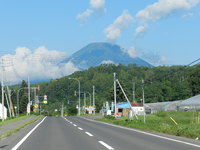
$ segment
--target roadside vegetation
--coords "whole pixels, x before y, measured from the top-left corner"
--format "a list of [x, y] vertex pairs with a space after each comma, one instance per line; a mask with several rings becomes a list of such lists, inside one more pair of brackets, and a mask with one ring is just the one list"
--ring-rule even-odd
[[3, 121], [0, 119], [0, 127], [8, 124], [13, 123], [18, 121], [23, 120], [31, 116], [23, 115], [18, 116], [20, 117], [12, 117], [7, 119]]
[[0, 135], [0, 139], [10, 136], [21, 129], [30, 124], [36, 121], [40, 118], [44, 116], [41, 115], [37, 116], [33, 115], [30, 116], [23, 116], [8, 120], [6, 120], [3, 122], [1, 122], [1, 125], [5, 125], [11, 123], [15, 123], [13, 122], [19, 121], [25, 119], [29, 117], [32, 117], [33, 116], [33, 118], [25, 122], [24, 123], [17, 126], [13, 129], [11, 129]]
[[[193, 112], [195, 111], [188, 112], [184, 112], [180, 111], [176, 112], [162, 112], [162, 111], [155, 114], [147, 115], [146, 116], [146, 123], [143, 122], [143, 116], [139, 116], [138, 120], [135, 119], [131, 120], [127, 118], [122, 118], [116, 119], [112, 116], [107, 116], [104, 118], [100, 119], [96, 119], [96, 120], [114, 124], [129, 127], [148, 131], [152, 131], [170, 134], [172, 135], [188, 137], [188, 138], [199, 139], [200, 137], [200, 112]], [[171, 117], [172, 119], [169, 118]]]

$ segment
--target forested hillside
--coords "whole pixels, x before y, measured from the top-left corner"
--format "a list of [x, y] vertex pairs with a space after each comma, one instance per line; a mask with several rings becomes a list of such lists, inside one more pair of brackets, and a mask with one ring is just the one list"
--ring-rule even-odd
[[[69, 76], [43, 83], [40, 84], [41, 89], [40, 93], [41, 95], [46, 94], [48, 95], [49, 104], [52, 104], [56, 102], [63, 102], [70, 105], [75, 105], [78, 99], [78, 94], [75, 94], [75, 91], [78, 91], [78, 82], [74, 80], [69, 80], [68, 77], [79, 79], [81, 86], [81, 92], [90, 92], [92, 95], [92, 86], [95, 85], [96, 97], [96, 104], [99, 110], [101, 108], [104, 101], [113, 101], [113, 73], [116, 72], [118, 78], [125, 90], [131, 102], [133, 99], [132, 93], [133, 89], [133, 84], [135, 84], [135, 96], [138, 103], [142, 97], [141, 84], [141, 80], [144, 79], [145, 93], [145, 102], [158, 102], [167, 101], [182, 100], [200, 93], [200, 65], [190, 67], [180, 66], [164, 66], [149, 68], [151, 67], [138, 67], [134, 65], [123, 66], [123, 65], [103, 65], [91, 68], [85, 71], [80, 71], [76, 72]], [[118, 89], [118, 101], [125, 101], [124, 97]], [[89, 104], [89, 98], [87, 94], [87, 104]], [[81, 96], [82, 105], [83, 103], [83, 93]]]

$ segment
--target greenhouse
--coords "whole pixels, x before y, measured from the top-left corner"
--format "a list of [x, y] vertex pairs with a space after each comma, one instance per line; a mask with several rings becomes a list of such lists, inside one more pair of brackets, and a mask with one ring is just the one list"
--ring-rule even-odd
[[188, 111], [189, 110], [193, 110], [200, 111], [200, 95], [199, 95], [192, 97], [183, 101], [180, 105], [180, 110]]

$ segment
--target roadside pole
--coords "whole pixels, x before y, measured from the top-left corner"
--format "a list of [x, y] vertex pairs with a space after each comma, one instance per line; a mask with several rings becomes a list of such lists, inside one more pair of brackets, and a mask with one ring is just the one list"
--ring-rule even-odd
[[144, 80], [142, 78], [142, 96], [143, 102], [142, 100], [143, 103], [143, 107], [144, 111], [143, 115], [144, 123], [146, 123], [146, 117], [145, 110], [145, 106], [144, 105], [145, 105], [144, 92]]
[[116, 73], [114, 73], [114, 107], [115, 107], [114, 111], [115, 109], [114, 114], [115, 118], [117, 118], [117, 113], [116, 115], [117, 109], [117, 108], [116, 104], [117, 106], [116, 101]]
[[95, 86], [93, 84], [93, 102], [94, 112], [93, 112], [95, 116]]

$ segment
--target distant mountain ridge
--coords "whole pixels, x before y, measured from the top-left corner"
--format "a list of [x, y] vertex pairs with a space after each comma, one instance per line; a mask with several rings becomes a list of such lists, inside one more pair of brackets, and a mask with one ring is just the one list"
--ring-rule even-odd
[[134, 64], [138, 66], [143, 66], [152, 67], [152, 65], [142, 59], [138, 57], [134, 58], [131, 57], [121, 49], [121, 47], [115, 44], [100, 42], [98, 43], [93, 43], [89, 44], [73, 54], [69, 57], [63, 60], [62, 63], [65, 63], [71, 61], [75, 66], [81, 70], [84, 70], [90, 68], [88, 67], [93, 67], [98, 66], [105, 63], [105, 64], [109, 63], [126, 65], [130, 64]]

